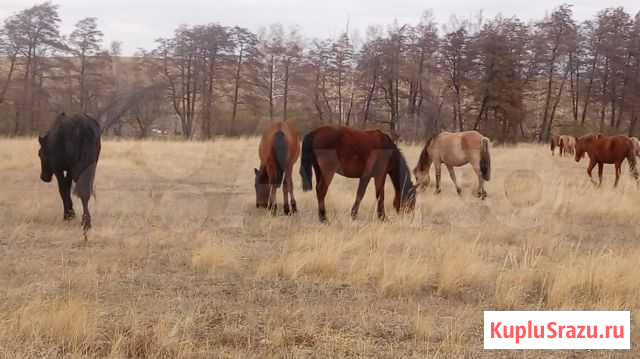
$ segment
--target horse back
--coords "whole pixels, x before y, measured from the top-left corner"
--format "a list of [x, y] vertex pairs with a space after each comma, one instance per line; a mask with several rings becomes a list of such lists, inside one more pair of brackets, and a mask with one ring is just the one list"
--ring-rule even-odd
[[53, 170], [70, 170], [76, 166], [84, 167], [88, 166], [92, 163], [97, 162], [101, 147], [101, 131], [99, 123], [94, 119], [87, 115], [75, 115], [71, 117], [61, 114], [56, 119], [47, 133], [47, 136], [56, 168]]
[[633, 142], [626, 136], [621, 135], [613, 136], [606, 136], [600, 135], [595, 137], [594, 141], [589, 152], [597, 161], [605, 163], [614, 163], [619, 162], [628, 157], [629, 153], [633, 153], [634, 147]]
[[430, 148], [431, 155], [434, 159], [438, 158], [443, 162], [455, 166], [460, 166], [465, 164], [475, 157], [479, 158], [480, 151], [482, 148], [482, 141], [485, 137], [477, 131], [465, 131], [453, 133], [444, 132], [437, 136], [434, 140], [433, 144]]
[[260, 142], [259, 149], [259, 155], [262, 165], [265, 165], [272, 160], [274, 141], [277, 133], [283, 133], [287, 143], [288, 157], [288, 162], [293, 163], [297, 160], [300, 154], [300, 143], [299, 134], [296, 128], [291, 124], [287, 122], [276, 122], [268, 125], [263, 131]]

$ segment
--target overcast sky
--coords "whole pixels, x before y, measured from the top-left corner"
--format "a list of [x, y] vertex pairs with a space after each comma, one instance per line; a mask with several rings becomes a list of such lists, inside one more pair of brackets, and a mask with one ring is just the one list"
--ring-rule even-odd
[[[287, 25], [300, 25], [306, 37], [333, 37], [343, 30], [348, 20], [351, 29], [363, 34], [368, 25], [384, 25], [392, 23], [396, 19], [401, 23], [416, 23], [423, 11], [431, 9], [438, 23], [447, 23], [452, 14], [464, 19], [482, 10], [486, 18], [500, 13], [504, 16], [517, 15], [521, 20], [539, 19], [565, 1], [545, 0], [484, 0], [480, 1], [464, 0], [427, 1], [423, 0], [219, 0], [197, 1], [193, 0], [60, 0], [52, 2], [60, 6], [63, 33], [68, 34], [74, 23], [85, 17], [98, 17], [101, 29], [105, 35], [105, 45], [114, 40], [122, 41], [125, 54], [131, 54], [138, 48], [153, 48], [155, 38], [169, 36], [179, 24], [195, 24], [218, 23], [222, 25], [237, 25], [256, 31], [262, 26], [278, 22]], [[622, 6], [634, 16], [640, 9], [640, 0], [577, 0], [573, 2], [575, 19], [582, 20], [590, 18], [598, 11], [606, 7]], [[41, 2], [28, 0], [0, 0], [0, 20], [18, 11]]]

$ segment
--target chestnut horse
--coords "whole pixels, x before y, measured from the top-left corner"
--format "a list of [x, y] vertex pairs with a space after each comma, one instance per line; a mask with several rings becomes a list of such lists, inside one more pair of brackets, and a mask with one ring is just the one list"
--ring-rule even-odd
[[428, 186], [430, 182], [429, 170], [433, 162], [436, 174], [436, 194], [440, 192], [441, 168], [441, 164], [445, 164], [458, 193], [461, 194], [461, 189], [457, 183], [454, 167], [459, 167], [470, 163], [472, 166], [478, 178], [478, 185], [477, 196], [485, 200], [487, 195], [484, 185], [484, 181], [490, 181], [491, 164], [489, 148], [490, 140], [476, 131], [466, 131], [454, 133], [443, 132], [430, 138], [427, 142], [422, 151], [417, 165], [414, 170], [414, 174], [421, 189]]
[[[263, 132], [259, 147], [259, 151], [260, 165], [259, 169], [254, 169], [255, 177], [256, 203], [256, 208], [267, 208], [271, 210], [274, 215], [277, 211], [276, 198], [276, 189], [283, 185], [284, 214], [289, 215], [291, 210], [294, 213], [298, 212], [295, 199], [293, 192], [293, 186], [292, 177], [293, 165], [298, 159], [300, 152], [299, 136], [297, 130], [290, 124], [286, 122], [276, 122], [268, 126]], [[289, 194], [291, 198], [291, 209], [289, 205]]]
[[335, 173], [348, 178], [360, 178], [355, 201], [351, 211], [352, 219], [356, 218], [360, 204], [370, 180], [374, 178], [377, 202], [377, 215], [381, 220], [385, 220], [384, 201], [384, 187], [387, 174], [389, 175], [395, 190], [394, 208], [399, 212], [412, 212], [415, 205], [415, 188], [411, 180], [411, 173], [401, 152], [389, 136], [378, 130], [363, 131], [345, 127], [337, 127], [325, 126], [317, 129], [306, 135], [303, 140], [300, 173], [302, 178], [304, 191], [312, 190], [312, 168], [316, 175], [316, 190], [319, 218], [321, 222], [326, 222], [325, 196]]
[[626, 136], [606, 136], [599, 134], [591, 134], [579, 138], [576, 142], [575, 159], [577, 163], [581, 160], [585, 152], [589, 155], [590, 161], [587, 171], [590, 178], [592, 177], [592, 171], [596, 164], [598, 165], [599, 185], [602, 183], [603, 164], [615, 164], [615, 179], [614, 188], [618, 185], [619, 178], [621, 170], [621, 164], [626, 158], [629, 163], [631, 174], [634, 179], [638, 180], [639, 176], [636, 166], [636, 162], [633, 141]]

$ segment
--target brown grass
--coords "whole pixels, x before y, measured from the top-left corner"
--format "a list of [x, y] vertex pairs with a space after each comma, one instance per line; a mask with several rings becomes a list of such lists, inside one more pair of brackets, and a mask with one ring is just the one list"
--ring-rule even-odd
[[[469, 168], [457, 169], [464, 196], [458, 197], [445, 172], [442, 195], [434, 195], [432, 187], [420, 195], [415, 216], [401, 219], [391, 211], [392, 187], [387, 188], [389, 222], [377, 222], [372, 189], [367, 194], [358, 221], [350, 221], [349, 212], [357, 181], [335, 178], [327, 200], [331, 225], [318, 224], [314, 193], [301, 193], [299, 177], [295, 175], [296, 195], [301, 212], [295, 217], [272, 217], [254, 207], [253, 178], [257, 140], [252, 138], [201, 143], [105, 141], [96, 179], [97, 202], [92, 202], [94, 225], [87, 246], [83, 242], [79, 222], [64, 223], [56, 185], [40, 183], [35, 139], [0, 140], [0, 228], [0, 357], [95, 357], [200, 358], [223, 357], [523, 357], [519, 352], [483, 352], [482, 347], [482, 310], [496, 309], [630, 309], [635, 320], [640, 302], [640, 278], [635, 271], [640, 253], [638, 214], [640, 191], [625, 172], [620, 188], [612, 189], [612, 168], [605, 168], [606, 183], [598, 190], [585, 177], [585, 163], [577, 164], [569, 158], [551, 157], [546, 147], [531, 145], [492, 149], [493, 180], [486, 186], [490, 197], [484, 202], [472, 197], [476, 179]], [[416, 146], [403, 146], [409, 163], [414, 164], [420, 149]], [[632, 350], [637, 351], [638, 333], [632, 330]], [[526, 357], [544, 357], [547, 352], [527, 352]], [[580, 352], [561, 352], [560, 357], [580, 356]], [[600, 356], [614, 357], [622, 354], [608, 351]]]

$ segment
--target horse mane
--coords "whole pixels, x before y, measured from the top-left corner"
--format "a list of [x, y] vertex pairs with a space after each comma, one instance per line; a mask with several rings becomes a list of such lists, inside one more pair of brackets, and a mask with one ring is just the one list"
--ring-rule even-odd
[[392, 151], [391, 161], [394, 167], [390, 174], [390, 175], [395, 191], [401, 193], [401, 198], [406, 199], [414, 185], [411, 178], [411, 172], [402, 151], [398, 147], [387, 134], [384, 134], [387, 141], [387, 145]]
[[434, 134], [427, 139], [426, 143], [425, 148], [428, 148], [431, 144], [442, 132], [437, 132], [439, 133]]

